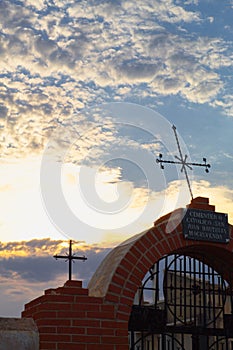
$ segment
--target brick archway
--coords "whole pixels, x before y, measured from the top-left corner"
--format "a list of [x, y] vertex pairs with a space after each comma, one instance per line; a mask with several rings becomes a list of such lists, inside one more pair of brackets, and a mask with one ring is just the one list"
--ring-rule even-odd
[[[102, 297], [108, 302], [116, 303], [116, 319], [128, 321], [135, 294], [143, 278], [150, 267], [165, 255], [176, 253], [187, 254], [198, 259], [199, 257], [204, 256], [208, 264], [218, 271], [224, 263], [226, 273], [224, 279], [229, 280], [227, 273], [232, 268], [233, 254], [233, 226], [230, 225], [230, 242], [227, 244], [186, 240], [184, 238], [181, 224], [183, 213], [183, 209], [179, 209], [162, 217], [156, 221], [153, 228], [123, 243], [111, 252], [102, 263], [95, 273], [88, 286], [90, 295]], [[186, 207], [212, 211], [215, 211], [215, 207], [209, 204], [209, 198], [197, 197]], [[171, 227], [174, 221], [180, 223], [170, 232], [166, 233], [168, 223]]]
[[[149, 268], [166, 254], [185, 253], [197, 259], [205, 255], [205, 261], [217, 271], [224, 264], [225, 273], [224, 278], [229, 281], [228, 271], [232, 269], [233, 253], [233, 228], [230, 224], [230, 240], [227, 244], [186, 240], [183, 236], [181, 221], [183, 214], [183, 209], [178, 209], [157, 220], [152, 228], [132, 238], [113, 249], [101, 264], [92, 278], [87, 288], [82, 288], [82, 281], [67, 281], [63, 287], [46, 290], [44, 295], [26, 304], [22, 316], [31, 317], [35, 320], [40, 334], [40, 350], [52, 349], [57, 350], [71, 350], [75, 349], [86, 350], [128, 350], [128, 323], [135, 294]], [[194, 199], [188, 207], [205, 210], [215, 211], [215, 207], [210, 205], [207, 198], [198, 197]], [[168, 226], [173, 229], [167, 230]]]

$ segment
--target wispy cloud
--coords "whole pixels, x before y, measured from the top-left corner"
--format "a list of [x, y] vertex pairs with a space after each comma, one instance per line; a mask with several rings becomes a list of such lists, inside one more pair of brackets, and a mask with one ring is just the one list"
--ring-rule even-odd
[[[225, 81], [219, 70], [225, 67], [231, 67], [232, 58], [229, 54], [230, 43], [218, 36], [210, 37], [206, 35], [186, 33], [179, 29], [191, 23], [196, 31], [206, 20], [198, 10], [198, 2], [187, 2], [183, 4], [172, 0], [158, 1], [121, 2], [97, 1], [72, 3], [67, 6], [62, 0], [52, 6], [41, 1], [10, 2], [3, 0], [1, 4], [1, 28], [0, 45], [1, 67], [0, 106], [1, 146], [3, 154], [9, 157], [13, 155], [22, 156], [28, 154], [41, 152], [58, 120], [64, 121], [78, 109], [108, 100], [137, 97], [142, 104], [152, 94], [158, 101], [165, 96], [179, 95], [187, 102], [216, 104], [221, 107], [227, 114], [232, 115], [229, 99], [224, 89]], [[168, 23], [173, 26], [173, 30], [169, 29]]]

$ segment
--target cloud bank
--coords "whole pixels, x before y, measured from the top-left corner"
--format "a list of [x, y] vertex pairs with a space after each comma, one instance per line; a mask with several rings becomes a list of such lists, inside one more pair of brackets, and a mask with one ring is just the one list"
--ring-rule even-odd
[[232, 102], [226, 89], [230, 86], [225, 74], [227, 68], [229, 74], [232, 64], [231, 41], [221, 33], [209, 36], [204, 34], [206, 28], [214, 27], [215, 22], [203, 16], [200, 10], [198, 2], [193, 1], [185, 2], [169, 0], [163, 1], [105, 1], [93, 0], [88, 2], [64, 1], [49, 2], [37, 1], [10, 1], [3, 0], [1, 4], [0, 19], [0, 51], [1, 63], [0, 106], [1, 154], [10, 157], [21, 157], [26, 155], [41, 153], [54, 128], [71, 116], [77, 110], [107, 101], [128, 100], [136, 100], [143, 104], [150, 104], [151, 97], [158, 104], [167, 96], [180, 96], [186, 104], [205, 104], [220, 107], [225, 114], [232, 115]]

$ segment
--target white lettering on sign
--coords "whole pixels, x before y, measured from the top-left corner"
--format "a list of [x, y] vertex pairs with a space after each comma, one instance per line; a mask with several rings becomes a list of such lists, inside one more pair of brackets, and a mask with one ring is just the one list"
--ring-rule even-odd
[[188, 209], [183, 219], [183, 231], [185, 238], [189, 239], [200, 240], [213, 241], [218, 242], [225, 243], [229, 242], [229, 232], [228, 219], [227, 214], [213, 212], [207, 211], [203, 211], [195, 209]]

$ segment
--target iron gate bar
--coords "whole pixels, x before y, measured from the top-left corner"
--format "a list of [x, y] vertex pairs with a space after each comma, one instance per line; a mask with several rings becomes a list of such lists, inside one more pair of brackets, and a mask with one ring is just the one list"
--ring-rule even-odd
[[142, 332], [141, 343], [141, 350], [144, 350], [144, 332]]
[[[187, 310], [185, 306], [184, 311], [184, 319], [186, 323], [187, 320]], [[187, 259], [185, 256], [184, 261], [184, 276], [186, 276], [186, 259]], [[187, 304], [187, 296], [185, 292], [184, 292], [184, 302], [186, 306]], [[187, 287], [186, 282], [186, 278], [184, 278], [184, 291], [187, 291], [186, 290]]]
[[[220, 345], [222, 345], [222, 350], [227, 350], [229, 349], [228, 345], [228, 341], [225, 340], [227, 339], [223, 337], [223, 338], [218, 339], [218, 336], [216, 341], [214, 341], [209, 347], [209, 345], [208, 343], [209, 349], [209, 350], [213, 350], [211, 349], [215, 350], [215, 348], [211, 348], [216, 345], [217, 345], [217, 350], [219, 350], [219, 342], [224, 342]], [[224, 345], [226, 345], [226, 349], [223, 348]]]
[[[225, 329], [221, 328], [212, 328], [198, 327], [194, 327], [193, 325], [191, 326], [165, 326], [163, 331], [167, 333], [181, 334], [181, 333], [185, 334], [196, 335], [204, 335], [213, 336], [215, 335], [224, 336], [228, 335]], [[230, 336], [233, 337], [233, 330]]]
[[[231, 297], [233, 294], [232, 283], [231, 283], [228, 288], [228, 292], [229, 290], [230, 292]], [[230, 300], [231, 302], [231, 314], [233, 314], [233, 300], [232, 296]], [[231, 271], [230, 274], [230, 280], [233, 281], [233, 274]]]
[[[203, 264], [200, 260], [197, 260], [198, 281], [200, 288], [200, 293], [202, 293], [203, 303], [202, 301], [203, 307], [204, 311], [205, 310], [207, 309], [206, 296], [206, 286], [207, 282], [206, 277], [206, 273]], [[203, 322], [203, 324], [206, 324], [206, 312], [203, 313], [203, 316], [201, 312], [203, 310], [200, 310], [201, 317], [200, 317]], [[200, 302], [200, 307], [201, 305], [201, 300]], [[201, 277], [204, 276], [203, 278]]]
[[[196, 302], [196, 298], [197, 294], [195, 289], [194, 290], [193, 292], [194, 296], [194, 314], [195, 326], [197, 325], [196, 322], [197, 324], [197, 319], [196, 315], [197, 317]], [[195, 261], [196, 260], [192, 259], [194, 272], [194, 286], [193, 284], [194, 288], [197, 288], [196, 287], [196, 266]], [[201, 310], [199, 306], [199, 312], [201, 316]], [[190, 286], [191, 288], [191, 285]], [[191, 295], [191, 292], [190, 293]]]
[[154, 347], [154, 335], [152, 333], [151, 337], [152, 345], [152, 350]]
[[156, 309], [159, 299], [159, 277], [160, 267], [160, 263], [158, 260], [158, 263], [156, 265], [156, 284], [155, 299], [155, 305], [154, 305]]
[[[206, 285], [207, 283], [206, 278], [206, 274], [205, 269], [202, 269], [202, 273], [201, 275], [201, 271], [199, 271], [200, 290], [202, 294], [202, 302], [200, 302], [200, 322], [204, 324], [205, 326], [208, 322], [207, 321], [206, 312], [208, 309], [206, 301]], [[200, 266], [200, 261], [198, 261], [198, 266]], [[204, 278], [202, 278], [202, 274], [203, 276], [204, 274]], [[203, 264], [202, 265], [203, 267]]]
[[179, 256], [179, 279], [180, 291], [179, 295], [180, 297], [179, 300], [180, 298], [179, 302], [180, 304], [179, 311], [179, 316], [182, 317], [182, 290], [183, 292], [182, 283], [182, 270], [181, 259]]
[[208, 278], [209, 282], [208, 295], [209, 301], [208, 310], [209, 320], [211, 317], [211, 290], [210, 286], [211, 274], [210, 268], [208, 265]]
[[[175, 303], [174, 308], [175, 312], [174, 317], [175, 315], [175, 323], [176, 325], [177, 317], [177, 287], [176, 289], [177, 283], [177, 275], [175, 272], [174, 285], [175, 294], [174, 299]], [[175, 258], [175, 271], [177, 271], [177, 258]]]
[[[188, 260], [189, 258], [189, 276], [191, 282], [192, 276], [192, 260], [189, 256]], [[189, 297], [190, 301], [190, 306], [192, 303], [192, 295], [190, 291], [190, 299]], [[191, 307], [189, 311], [190, 313], [190, 319], [192, 319], [192, 309]]]
[[[213, 302], [213, 310], [214, 316], [213, 314], [214, 320], [214, 327], [216, 327], [215, 314], [215, 299], [214, 294], [212, 298]], [[214, 272], [212, 268], [211, 275], [212, 281], [212, 285], [214, 285]]]

